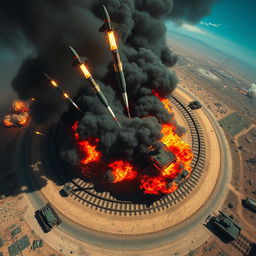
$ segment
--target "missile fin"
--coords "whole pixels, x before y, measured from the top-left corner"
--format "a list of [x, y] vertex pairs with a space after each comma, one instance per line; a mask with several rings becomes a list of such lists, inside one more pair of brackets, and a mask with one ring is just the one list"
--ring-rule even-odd
[[99, 28], [99, 32], [105, 32], [107, 30], [107, 26], [106, 23], [102, 23], [104, 24]]

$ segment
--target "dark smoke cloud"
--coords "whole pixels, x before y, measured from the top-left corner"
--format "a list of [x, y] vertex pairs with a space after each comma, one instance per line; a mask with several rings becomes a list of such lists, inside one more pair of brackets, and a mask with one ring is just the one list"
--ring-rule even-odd
[[190, 23], [197, 23], [202, 17], [210, 15], [211, 11], [211, 8], [213, 4], [220, 2], [220, 0], [173, 0], [174, 7], [173, 8], [171, 13], [170, 14], [171, 19], [179, 23], [187, 22]]
[[[124, 157], [131, 159], [140, 153], [144, 152], [145, 148], [161, 138], [161, 123], [174, 122], [172, 115], [165, 110], [163, 106], [156, 97], [152, 95], [152, 90], [157, 90], [161, 96], [168, 97], [176, 87], [177, 81], [176, 75], [167, 68], [176, 64], [177, 57], [166, 45], [166, 31], [164, 20], [170, 18], [177, 22], [196, 22], [203, 16], [209, 14], [210, 6], [217, 1], [211, 0], [206, 1], [200, 0], [108, 0], [104, 1], [90, 0], [57, 0], [53, 1], [49, 0], [16, 0], [12, 1], [2, 1], [0, 5], [0, 43], [14, 49], [18, 48], [20, 43], [24, 48], [24, 43], [34, 50], [22, 64], [12, 83], [14, 89], [22, 99], [37, 98], [32, 108], [33, 119], [37, 122], [44, 122], [60, 116], [68, 107], [67, 103], [49, 85], [41, 73], [46, 72], [58, 80], [61, 84], [76, 100], [79, 105], [85, 112], [79, 123], [78, 131], [82, 139], [86, 139], [91, 136], [96, 136], [100, 138], [100, 148], [103, 152], [112, 157]], [[101, 8], [103, 2], [107, 7], [118, 34], [119, 43], [124, 69], [133, 118], [129, 121], [125, 116], [120, 98], [120, 92], [115, 81], [111, 63], [111, 56], [104, 35], [98, 33], [98, 28], [102, 25]], [[101, 85], [103, 91], [122, 124], [123, 128], [121, 132], [111, 117], [79, 72], [71, 69], [72, 58], [67, 45], [71, 45], [79, 51], [79, 55], [88, 57], [90, 61], [90, 70]], [[74, 144], [70, 142], [62, 154], [75, 163], [79, 160]], [[74, 113], [71, 108], [65, 116], [72, 120]]]

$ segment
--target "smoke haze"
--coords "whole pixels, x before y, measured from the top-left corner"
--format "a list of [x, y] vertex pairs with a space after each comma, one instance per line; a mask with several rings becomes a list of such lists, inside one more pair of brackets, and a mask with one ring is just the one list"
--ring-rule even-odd
[[[137, 153], [143, 153], [145, 148], [161, 138], [161, 124], [174, 121], [172, 117], [157, 98], [152, 94], [152, 90], [158, 92], [161, 97], [168, 97], [174, 90], [178, 81], [176, 75], [168, 69], [177, 63], [177, 57], [166, 45], [166, 29], [164, 23], [165, 19], [171, 19], [177, 23], [188, 22], [196, 22], [209, 13], [211, 6], [216, 0], [127, 0], [108, 0], [104, 1], [86, 0], [57, 0], [53, 1], [47, 0], [17, 0], [13, 1], [2, 1], [0, 5], [0, 30], [1, 36], [0, 43], [5, 47], [13, 49], [21, 48], [27, 45], [33, 50], [31, 54], [21, 65], [12, 82], [12, 86], [22, 100], [27, 100], [33, 97], [37, 99], [31, 108], [33, 120], [38, 123], [58, 119], [63, 112], [68, 109], [68, 104], [54, 90], [43, 76], [43, 72], [47, 73], [59, 82], [63, 89], [70, 93], [84, 113], [79, 122], [78, 131], [82, 140], [92, 136], [99, 137], [101, 151], [117, 158], [124, 156], [131, 160]], [[116, 29], [127, 86], [127, 90], [133, 119], [126, 118], [121, 101], [120, 92], [115, 81], [111, 56], [105, 36], [97, 31], [103, 22], [101, 9], [102, 3], [106, 6]], [[105, 95], [123, 127], [121, 131], [117, 126], [82, 76], [76, 69], [71, 69], [72, 57], [67, 45], [74, 47], [80, 55], [88, 57], [89, 61], [89, 68], [93, 75], [100, 84]], [[68, 143], [68, 147], [62, 154], [73, 162], [77, 161], [74, 145]], [[74, 116], [73, 109], [65, 117]]]

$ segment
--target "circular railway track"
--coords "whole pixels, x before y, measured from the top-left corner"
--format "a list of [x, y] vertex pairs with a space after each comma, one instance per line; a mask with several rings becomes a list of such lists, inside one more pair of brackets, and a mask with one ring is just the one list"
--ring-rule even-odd
[[72, 175], [73, 171], [68, 168], [59, 157], [58, 146], [59, 145], [58, 136], [60, 127], [57, 125], [50, 126], [46, 133], [47, 137], [42, 139], [42, 160], [47, 169], [53, 177], [57, 184], [62, 185], [68, 183], [72, 189], [71, 196], [83, 205], [102, 212], [116, 215], [127, 216], [146, 215], [158, 212], [174, 206], [187, 197], [197, 185], [201, 178], [203, 173], [205, 157], [205, 145], [203, 133], [199, 123], [194, 114], [178, 96], [174, 95], [171, 99], [170, 102], [185, 119], [191, 136], [193, 155], [191, 176], [183, 182], [175, 192], [170, 194], [156, 197], [131, 194], [114, 194], [107, 191], [99, 191], [95, 189], [93, 184], [87, 182], [81, 178], [74, 178]]

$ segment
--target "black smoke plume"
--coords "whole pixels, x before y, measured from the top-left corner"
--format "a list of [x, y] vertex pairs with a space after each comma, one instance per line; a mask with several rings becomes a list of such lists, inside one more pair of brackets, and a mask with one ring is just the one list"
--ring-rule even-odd
[[[68, 104], [53, 90], [43, 76], [44, 71], [61, 83], [64, 89], [68, 91], [76, 100], [80, 108], [84, 110], [84, 114], [80, 119], [78, 131], [82, 140], [92, 136], [100, 137], [100, 147], [103, 153], [116, 157], [124, 156], [130, 159], [136, 154], [144, 152], [146, 147], [161, 138], [161, 124], [169, 122], [173, 119], [156, 97], [152, 95], [152, 91], [157, 91], [161, 97], [168, 97], [176, 87], [177, 79], [174, 73], [168, 68], [176, 64], [177, 57], [166, 45], [166, 29], [163, 21], [170, 18], [177, 22], [196, 22], [203, 16], [209, 14], [210, 6], [217, 1], [189, 0], [108, 0], [104, 1], [90, 0], [78, 0], [74, 1], [66, 0], [16, 0], [12, 1], [1, 1], [0, 8], [0, 44], [17, 50], [21, 44], [32, 50], [29, 56], [22, 64], [12, 83], [13, 87], [23, 101], [32, 97], [37, 99], [32, 107], [32, 114], [34, 121], [40, 123], [58, 118], [67, 108]], [[111, 55], [104, 35], [99, 33], [98, 29], [102, 24], [101, 7], [103, 3], [107, 8], [113, 21], [116, 25], [116, 31], [118, 35], [118, 42], [122, 58], [133, 119], [129, 120], [125, 116], [111, 63]], [[74, 47], [80, 55], [88, 57], [90, 61], [90, 70], [102, 87], [103, 91], [122, 124], [123, 129], [119, 130], [109, 114], [90, 88], [88, 84], [77, 70], [71, 68], [72, 58], [67, 45]], [[63, 154], [77, 162], [77, 155], [73, 152], [72, 145]], [[73, 116], [73, 109], [69, 111], [65, 118]]]

